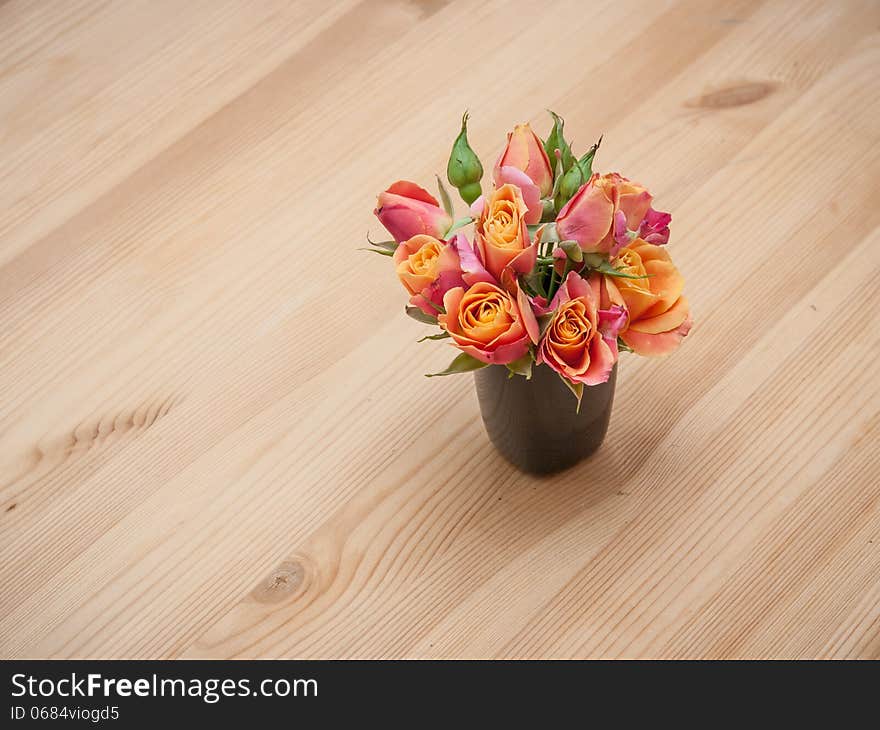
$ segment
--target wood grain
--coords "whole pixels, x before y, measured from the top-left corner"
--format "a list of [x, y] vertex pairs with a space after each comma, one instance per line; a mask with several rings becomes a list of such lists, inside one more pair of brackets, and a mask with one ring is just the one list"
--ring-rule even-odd
[[[12, 2], [0, 5], [0, 552], [0, 655], [7, 657], [880, 657], [880, 206], [880, 6], [875, 2], [499, 2], [376, 0], [341, 2]], [[422, 330], [402, 314], [403, 295], [385, 259], [358, 253], [377, 191], [401, 176], [428, 183], [442, 169], [461, 109], [471, 110], [471, 143], [489, 160], [514, 122], [527, 119], [546, 132], [545, 106], [562, 112], [578, 150], [605, 133], [599, 164], [645, 182], [674, 217], [671, 252], [684, 275], [697, 324], [678, 353], [656, 361], [623, 356], [608, 441], [590, 461], [555, 478], [528, 478], [505, 464], [487, 442], [469, 377], [423, 379], [450, 359], [447, 345], [414, 343]]]

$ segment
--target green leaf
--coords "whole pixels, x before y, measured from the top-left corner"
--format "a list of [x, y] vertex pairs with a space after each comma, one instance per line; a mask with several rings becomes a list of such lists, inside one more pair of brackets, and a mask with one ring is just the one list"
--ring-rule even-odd
[[[552, 321], [556, 310], [548, 313], [537, 317], [539, 328], [539, 333], [542, 338], [547, 328]], [[549, 301], [548, 304], [549, 307]]]
[[413, 306], [406, 306], [405, 310], [407, 315], [416, 320], [422, 323], [436, 325], [437, 321], [436, 317], [432, 317], [424, 312], [420, 308]]
[[450, 229], [446, 232], [445, 237], [448, 240], [451, 234], [456, 231], [474, 222], [474, 218], [469, 216], [454, 221]]
[[[544, 144], [544, 147], [552, 166], [556, 169], [556, 162], [555, 150], [560, 149], [561, 158], [562, 174], [568, 171], [575, 160], [570, 147], [569, 143], [565, 140], [563, 131], [564, 125], [564, 120], [551, 110], [547, 109], [554, 121], [553, 129]], [[558, 176], [558, 172], [554, 173]]]
[[618, 350], [624, 352], [633, 352], [632, 348], [631, 348], [618, 336], [617, 342]]
[[450, 336], [449, 333], [444, 331], [444, 332], [438, 334], [432, 335], [427, 335], [417, 340], [417, 342], [422, 342], [428, 340], [439, 340], [451, 337]]
[[594, 265], [590, 264], [590, 267], [604, 274], [615, 277], [630, 279], [642, 279], [651, 278], [652, 275], [647, 274], [642, 276], [627, 274], [622, 271], [617, 269], [607, 260], [603, 260], [599, 265]]
[[521, 277], [521, 280], [533, 295], [538, 295], [546, 297], [546, 291], [543, 284], [543, 279], [542, 272], [539, 268], [526, 274]]
[[528, 380], [530, 380], [532, 376], [532, 368], [534, 360], [533, 356], [531, 352], [527, 352], [524, 356], [506, 365], [511, 375], [522, 375]]
[[547, 290], [547, 297], [551, 302], [558, 288], [560, 282], [558, 279], [557, 271], [554, 264], [550, 269], [550, 279]]
[[588, 181], [592, 175], [592, 164], [596, 153], [600, 146], [604, 136], [603, 134], [596, 143], [579, 159], [577, 163], [581, 170], [585, 181]]
[[[377, 241], [372, 241], [367, 233], [366, 240], [372, 246], [382, 250], [391, 252], [393, 254], [396, 250], [399, 244], [395, 240]], [[363, 249], [366, 250], [373, 250], [371, 249]]]
[[461, 352], [450, 364], [445, 370], [437, 373], [427, 374], [424, 377], [436, 377], [469, 372], [477, 370], [488, 366], [488, 364], [476, 359], [467, 353]]
[[586, 253], [583, 257], [587, 267], [607, 275], [621, 278], [636, 279], [640, 279], [651, 278], [652, 275], [647, 274], [642, 276], [627, 274], [620, 270], [615, 268], [611, 262], [602, 254], [596, 253]]
[[553, 200], [555, 206], [555, 201], [559, 193], [560, 186], [565, 173], [561, 158], [559, 159], [555, 159], [554, 166], [554, 184], [550, 195]]
[[454, 218], [454, 210], [452, 202], [448, 192], [441, 178], [437, 174], [436, 176], [440, 197], [444, 209], [451, 218]]
[[584, 387], [585, 387], [583, 383], [573, 383], [561, 375], [559, 377], [577, 399], [576, 413], [579, 413]]
[[394, 255], [393, 252], [380, 249], [360, 247], [356, 250], [358, 250], [376, 253], [385, 256], [391, 257]]
[[428, 305], [439, 313], [445, 313], [445, 309], [444, 307], [433, 302], [433, 301], [422, 295], [422, 300]]

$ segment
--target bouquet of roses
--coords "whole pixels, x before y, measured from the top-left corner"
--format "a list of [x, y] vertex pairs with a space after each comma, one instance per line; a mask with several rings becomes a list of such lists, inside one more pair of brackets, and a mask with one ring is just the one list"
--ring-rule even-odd
[[[447, 179], [469, 207], [468, 216], [455, 219], [451, 198], [438, 175], [441, 203], [421, 186], [400, 180], [379, 195], [375, 214], [394, 239], [371, 243], [372, 250], [393, 258], [397, 275], [410, 296], [407, 314], [422, 322], [438, 326], [441, 331], [422, 339], [449, 339], [461, 352], [440, 375], [467, 372], [491, 365], [505, 366], [514, 375], [530, 378], [533, 366], [547, 364], [575, 394], [579, 406], [584, 387], [606, 382], [621, 350], [649, 356], [666, 354], [676, 347], [692, 326], [688, 303], [682, 294], [683, 280], [666, 250], [671, 214], [654, 210], [648, 189], [616, 173], [598, 174], [592, 168], [601, 139], [578, 158], [565, 138], [563, 120], [552, 111], [553, 128], [544, 142], [526, 124], [516, 125], [494, 167], [491, 188], [482, 190], [483, 165], [468, 143], [466, 113], [447, 165]], [[473, 224], [472, 236], [464, 233]]]

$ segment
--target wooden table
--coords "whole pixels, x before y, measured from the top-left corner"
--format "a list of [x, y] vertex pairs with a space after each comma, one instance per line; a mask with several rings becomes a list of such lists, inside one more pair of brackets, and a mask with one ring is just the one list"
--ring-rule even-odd
[[[5, 657], [880, 657], [880, 40], [877, 2], [635, 2], [559, 3], [432, 1], [45, 2], [13, 0], [0, 5], [0, 654]], [[675, 212], [670, 251], [685, 276], [696, 325], [679, 352], [658, 361], [623, 356], [610, 433], [594, 459], [556, 478], [524, 477], [495, 454], [483, 430], [470, 376], [426, 380], [422, 374], [445, 366], [452, 352], [445, 343], [414, 343], [424, 329], [403, 315], [403, 294], [386, 259], [356, 251], [367, 231], [381, 231], [371, 214], [376, 192], [398, 177], [429, 183], [441, 172], [463, 108], [471, 110], [470, 139], [490, 165], [512, 123], [529, 120], [545, 135], [548, 106], [564, 115], [578, 151], [605, 133], [597, 167], [622, 171], [652, 187], [659, 207]]]

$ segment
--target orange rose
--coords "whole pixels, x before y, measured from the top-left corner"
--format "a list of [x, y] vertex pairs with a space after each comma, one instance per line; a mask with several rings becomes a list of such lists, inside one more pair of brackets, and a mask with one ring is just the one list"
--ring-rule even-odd
[[536, 359], [537, 364], [544, 363], [574, 384], [596, 385], [607, 381], [618, 355], [616, 343], [617, 325], [609, 320], [617, 318], [617, 310], [599, 311], [598, 278], [592, 283], [585, 280], [575, 272], [570, 272], [551, 303], [553, 313], [539, 344]]
[[451, 336], [458, 348], [480, 361], [492, 364], [507, 364], [524, 356], [528, 351], [531, 342], [537, 340], [538, 326], [524, 293], [520, 292], [516, 298], [496, 285], [486, 282], [477, 282], [466, 291], [461, 287], [449, 290], [444, 297], [445, 313], [441, 313], [438, 318], [439, 323]]
[[441, 305], [443, 296], [448, 289], [463, 285], [458, 254], [454, 246], [443, 242], [429, 235], [419, 234], [399, 244], [393, 256], [398, 277], [403, 285], [411, 295], [410, 303], [432, 317], [437, 315], [437, 308], [430, 305], [429, 301], [437, 305]]
[[692, 321], [687, 300], [682, 294], [684, 281], [665, 249], [637, 238], [620, 251], [613, 265], [624, 273], [643, 278], [606, 277], [606, 287], [612, 301], [621, 299], [628, 311], [628, 323], [620, 333], [620, 338], [636, 353], [642, 355], [662, 355], [671, 352], [687, 334], [691, 327]]
[[483, 265], [496, 280], [501, 282], [501, 274], [505, 267], [509, 266], [519, 273], [525, 273], [531, 270], [536, 263], [537, 249], [531, 245], [525, 220], [527, 209], [519, 188], [511, 184], [506, 184], [497, 188], [487, 200], [482, 201], [482, 207], [476, 225], [476, 243]]

